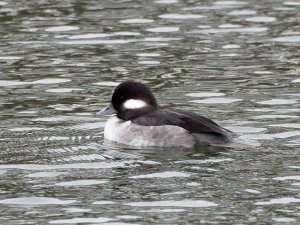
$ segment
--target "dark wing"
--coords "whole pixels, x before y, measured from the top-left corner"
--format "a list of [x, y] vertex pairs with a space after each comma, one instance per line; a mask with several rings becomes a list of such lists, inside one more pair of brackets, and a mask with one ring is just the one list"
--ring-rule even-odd
[[198, 114], [186, 111], [175, 109], [166, 109], [160, 110], [153, 111], [143, 115], [143, 116], [132, 119], [133, 123], [146, 126], [152, 126], [171, 125], [178, 126], [183, 128], [187, 130], [191, 133], [211, 133], [215, 135], [226, 137], [228, 134], [227, 130], [221, 127], [212, 120]]

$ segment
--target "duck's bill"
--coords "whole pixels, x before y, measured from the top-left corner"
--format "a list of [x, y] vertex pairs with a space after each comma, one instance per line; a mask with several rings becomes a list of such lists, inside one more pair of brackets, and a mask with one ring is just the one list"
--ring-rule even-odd
[[96, 113], [96, 115], [100, 115], [104, 116], [109, 115], [113, 115], [117, 113], [115, 109], [112, 104], [109, 104], [109, 105], [100, 111]]

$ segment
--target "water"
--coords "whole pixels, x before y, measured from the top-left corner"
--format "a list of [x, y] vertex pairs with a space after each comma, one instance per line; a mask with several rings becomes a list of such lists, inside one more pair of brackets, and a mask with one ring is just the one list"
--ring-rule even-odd
[[[300, 1], [190, 1], [168, 0], [146, 1], [15, 1], [5, 0], [0, 2], [1, 45], [0, 50], [0, 105], [1, 109], [0, 122], [0, 202], [1, 224], [212, 224], [299, 224], [300, 216], [299, 105], [299, 53], [300, 36], [299, 27]], [[118, 83], [128, 79], [142, 81], [151, 87], [162, 106], [184, 108], [212, 118], [246, 139], [260, 142], [262, 146], [251, 149], [230, 149], [208, 147], [187, 151], [172, 149], [140, 149], [113, 145], [103, 141], [103, 129], [107, 118], [96, 117], [95, 113], [108, 104], [112, 90]]]

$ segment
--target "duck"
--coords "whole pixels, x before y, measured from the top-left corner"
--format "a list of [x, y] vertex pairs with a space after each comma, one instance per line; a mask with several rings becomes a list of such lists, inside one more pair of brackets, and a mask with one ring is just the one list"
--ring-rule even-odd
[[183, 109], [167, 108], [160, 108], [155, 97], [149, 87], [140, 82], [129, 80], [120, 83], [114, 90], [109, 105], [95, 114], [105, 116], [110, 116], [105, 125], [104, 130], [104, 138], [110, 141], [129, 146], [144, 147], [177, 147], [190, 148], [207, 145], [212, 146], [229, 146], [234, 142], [233, 137], [233, 132], [222, 127], [211, 119], [193, 112], [187, 111]]

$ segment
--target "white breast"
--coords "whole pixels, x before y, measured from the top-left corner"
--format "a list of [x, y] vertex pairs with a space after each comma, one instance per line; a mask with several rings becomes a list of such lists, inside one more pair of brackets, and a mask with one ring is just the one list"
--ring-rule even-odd
[[153, 146], [170, 147], [175, 146], [192, 147], [195, 143], [194, 137], [181, 127], [168, 125], [160, 126], [143, 126], [134, 124], [130, 121], [124, 121], [115, 116], [114, 117], [109, 118], [105, 126], [104, 133], [104, 137], [109, 140], [117, 142], [122, 144], [136, 146]]
[[112, 116], [107, 120], [104, 131], [104, 137], [109, 140], [119, 142], [118, 140], [122, 139], [122, 135], [124, 132], [126, 133], [131, 123], [131, 121], [124, 121], [120, 119], [116, 116]]

